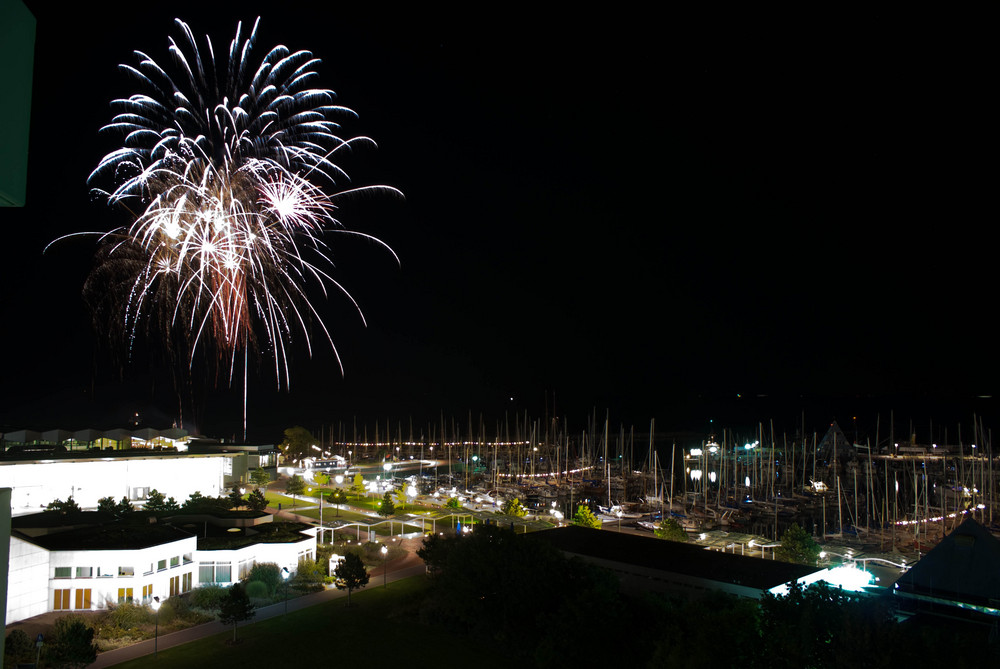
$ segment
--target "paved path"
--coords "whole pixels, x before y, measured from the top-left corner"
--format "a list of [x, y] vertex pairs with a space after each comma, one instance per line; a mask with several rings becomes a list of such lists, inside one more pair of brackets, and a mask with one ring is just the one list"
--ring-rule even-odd
[[[168, 634], [160, 635], [156, 642], [158, 649], [162, 650], [207, 637], [223, 633], [232, 633], [232, 627], [217, 621], [196, 626]], [[133, 645], [99, 654], [96, 662], [88, 666], [94, 669], [111, 666], [143, 656], [150, 655], [154, 652], [154, 640], [148, 640]], [[287, 601], [288, 612], [299, 610], [346, 596], [347, 592], [331, 588], [322, 592], [301, 596]], [[422, 562], [415, 555], [417, 565], [408, 557], [389, 565], [385, 580], [390, 583], [405, 578], [424, 573], [425, 568]], [[257, 609], [254, 622], [260, 621], [284, 615], [286, 603], [282, 602]], [[382, 567], [370, 570], [371, 579], [368, 587], [376, 587], [382, 579]], [[244, 630], [254, 623], [240, 625]]]

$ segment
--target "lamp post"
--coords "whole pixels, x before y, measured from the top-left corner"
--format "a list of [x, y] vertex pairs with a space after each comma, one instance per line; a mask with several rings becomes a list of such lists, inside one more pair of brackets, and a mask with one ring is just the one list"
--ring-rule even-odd
[[381, 548], [381, 553], [383, 557], [383, 577], [384, 583], [383, 585], [384, 589], [387, 588], [387, 557], [388, 549], [384, 544]]
[[154, 643], [154, 658], [157, 658], [158, 648], [158, 613], [161, 603], [159, 597], [153, 597], [151, 604], [151, 606], [155, 614]]
[[284, 615], [287, 616], [288, 587], [288, 580], [290, 573], [287, 567], [282, 567], [282, 577], [284, 581], [285, 598], [284, 599]]
[[42, 633], [39, 633], [36, 638], [36, 649], [37, 647], [36, 656], [36, 661], [35, 666], [38, 667], [40, 663], [40, 654], [42, 647], [44, 643], [44, 638]]

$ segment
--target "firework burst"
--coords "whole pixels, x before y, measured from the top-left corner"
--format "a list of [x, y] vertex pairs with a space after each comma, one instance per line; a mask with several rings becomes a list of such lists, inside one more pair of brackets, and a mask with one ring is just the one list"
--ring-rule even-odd
[[149, 331], [159, 327], [167, 342], [181, 342], [190, 367], [198, 350], [209, 352], [232, 379], [234, 368], [252, 352], [272, 358], [278, 386], [290, 382], [288, 355], [293, 336], [302, 336], [312, 355], [311, 324], [317, 324], [341, 365], [331, 334], [306, 294], [306, 286], [318, 283], [325, 295], [330, 286], [358, 305], [328, 271], [334, 266], [323, 235], [330, 231], [361, 235], [393, 252], [377, 238], [344, 229], [335, 217], [335, 199], [366, 190], [400, 193], [386, 185], [346, 190], [347, 176], [333, 158], [357, 144], [375, 144], [368, 137], [341, 138], [336, 118], [354, 116], [350, 109], [333, 104], [334, 92], [314, 86], [318, 61], [309, 53], [276, 46], [257, 64], [251, 60], [260, 19], [245, 38], [239, 23], [224, 63], [217, 64], [211, 41], [206, 37], [202, 52], [187, 24], [177, 19], [180, 40], [170, 39], [171, 72], [137, 50], [138, 66], [120, 66], [136, 78], [141, 92], [111, 102], [116, 116], [101, 130], [123, 134], [122, 146], [103, 157], [89, 181], [112, 183], [98, 194], [134, 213], [132, 224], [103, 235], [99, 261], [85, 290], [100, 293], [96, 300], [115, 313], [129, 341], [135, 338], [144, 322]]

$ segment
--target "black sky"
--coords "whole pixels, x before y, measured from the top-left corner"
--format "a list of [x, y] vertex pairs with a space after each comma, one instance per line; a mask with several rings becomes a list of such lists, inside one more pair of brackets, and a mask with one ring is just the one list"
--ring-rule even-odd
[[[216, 3], [139, 7], [107, 2], [66, 11], [31, 1], [38, 24], [27, 207], [1, 212], [5, 237], [2, 275], [4, 381], [0, 421], [6, 427], [114, 427], [138, 408], [152, 425], [167, 423], [178, 413], [169, 375], [142, 355], [122, 372], [92, 326], [80, 294], [95, 247], [86, 239], [63, 243], [42, 255], [46, 242], [73, 231], [110, 229], [122, 219], [89, 196], [86, 177], [115, 141], [97, 132], [110, 118], [109, 100], [135, 88], [115, 67], [138, 49], [163, 62], [176, 15], [223, 50], [238, 21], [262, 16], [257, 56], [276, 42], [319, 56], [321, 81], [360, 116], [346, 132], [374, 137], [380, 149], [355, 155], [344, 166], [357, 184], [386, 183], [404, 191], [406, 201], [366, 200], [344, 207], [341, 221], [390, 243], [403, 264], [365, 243], [336, 240], [337, 276], [362, 305], [367, 330], [344, 300], [332, 299], [322, 307], [346, 367], [343, 379], [328, 349], [295, 355], [291, 393], [277, 393], [266, 369], [250, 385], [250, 439], [275, 440], [284, 426], [349, 421], [355, 416], [424, 420], [473, 412], [495, 417], [513, 409], [573, 415], [608, 409], [625, 422], [672, 421], [690, 428], [737, 415], [808, 410], [823, 420], [860, 411], [905, 410], [912, 414], [992, 412], [996, 373], [991, 228], [988, 99], [992, 68], [974, 17], [800, 13], [667, 15], [526, 11], [505, 5], [471, 11], [311, 8], [311, 3]], [[228, 437], [242, 421], [242, 391], [212, 392], [184, 417], [202, 431]]]

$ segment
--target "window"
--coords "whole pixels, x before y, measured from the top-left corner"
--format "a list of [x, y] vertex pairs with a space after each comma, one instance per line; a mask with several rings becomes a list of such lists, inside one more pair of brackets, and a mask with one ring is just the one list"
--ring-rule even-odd
[[143, 585], [142, 596], [142, 600], [145, 602], [153, 596], [153, 584]]
[[248, 558], [239, 562], [238, 567], [238, 576], [239, 580], [243, 580], [248, 577], [251, 570], [255, 563], [255, 558]]
[[130, 577], [134, 576], [134, 566], [118, 566], [118, 577]]
[[66, 610], [70, 608], [70, 589], [58, 589], [54, 591], [53, 610]]
[[72, 574], [72, 567], [56, 567], [54, 571], [54, 578], [60, 579], [63, 578], [71, 578]]
[[77, 589], [75, 595], [75, 609], [82, 609], [87, 610], [91, 609], [91, 589]]
[[192, 588], [193, 574], [189, 572], [182, 575], [182, 592], [189, 592]]
[[76, 578], [92, 578], [93, 574], [93, 567], [76, 567]]
[[179, 556], [175, 556], [170, 558], [170, 567], [172, 568], [176, 567], [180, 565], [180, 558]]
[[193, 553], [183, 554], [183, 562], [185, 565], [190, 564], [193, 562]]
[[231, 573], [232, 571], [231, 562], [199, 562], [199, 581], [201, 584], [216, 583], [227, 583], [231, 582]]
[[133, 588], [118, 588], [118, 603], [120, 604], [133, 601]]
[[157, 570], [160, 571], [166, 570], [167, 566], [167, 561], [168, 560], [164, 559], [163, 560], [159, 560], [157, 564]]
[[107, 567], [98, 567], [97, 572], [97, 578], [109, 578], [114, 577], [116, 572], [113, 568]]
[[180, 594], [180, 576], [175, 576], [170, 578], [169, 587], [169, 593], [171, 597]]

